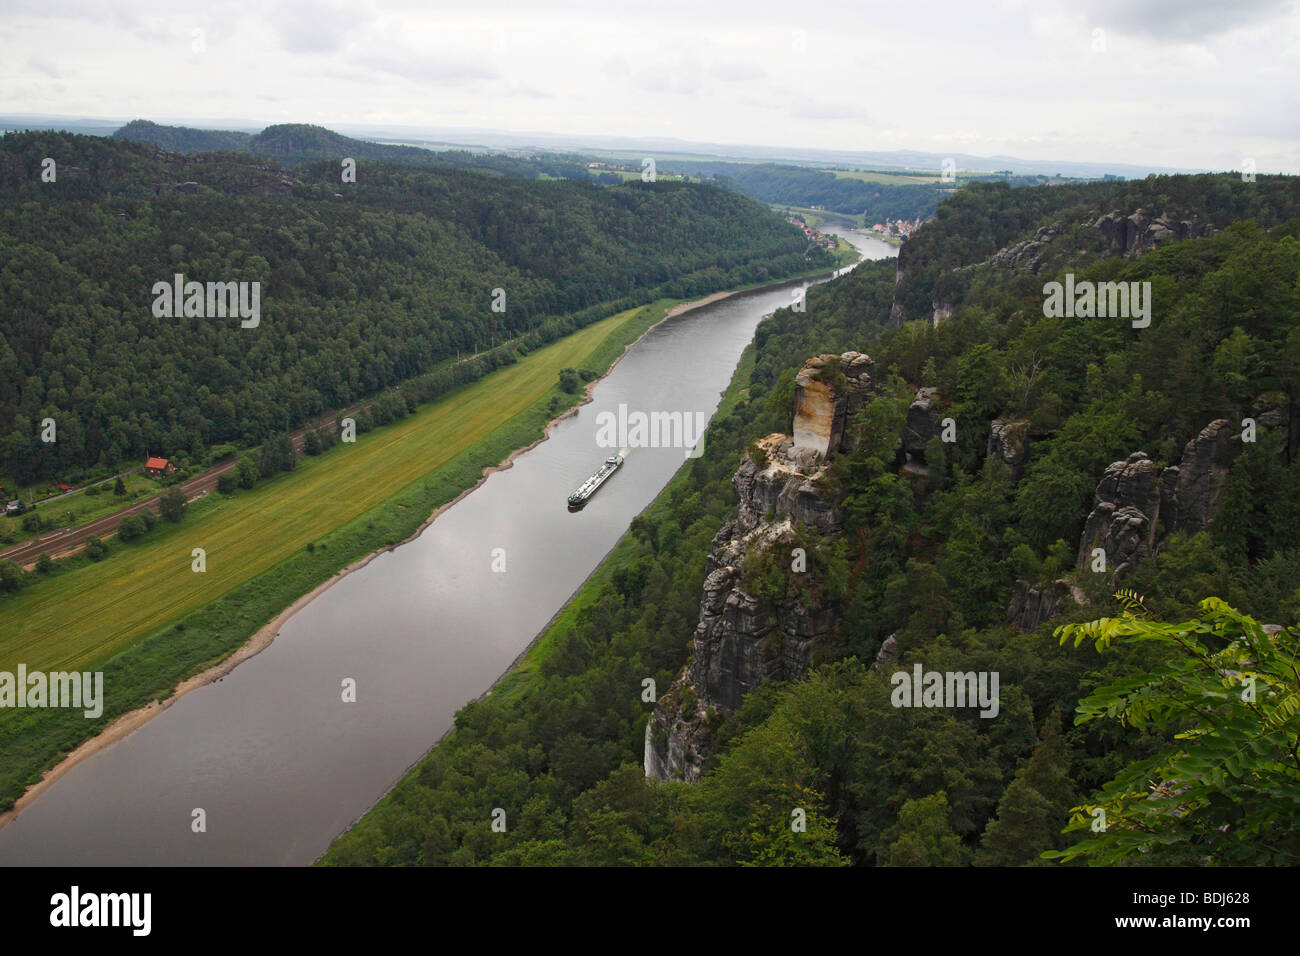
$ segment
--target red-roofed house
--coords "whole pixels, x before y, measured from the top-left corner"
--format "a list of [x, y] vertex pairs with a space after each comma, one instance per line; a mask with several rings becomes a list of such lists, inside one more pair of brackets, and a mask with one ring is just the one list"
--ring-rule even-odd
[[149, 457], [144, 466], [145, 474], [151, 477], [159, 477], [173, 473], [176, 469], [167, 459], [154, 457]]

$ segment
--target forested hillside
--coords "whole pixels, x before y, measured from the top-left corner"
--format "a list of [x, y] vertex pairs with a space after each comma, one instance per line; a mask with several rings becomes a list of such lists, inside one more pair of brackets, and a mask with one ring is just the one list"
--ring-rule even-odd
[[[512, 340], [524, 350], [619, 310], [662, 296], [685, 297], [833, 265], [831, 257], [751, 199], [710, 187], [638, 182], [607, 188], [570, 180], [540, 181], [358, 160], [356, 183], [341, 182], [340, 156], [288, 170], [271, 161], [230, 152], [183, 156], [127, 141], [52, 133], [21, 133], [0, 138], [0, 473], [24, 481], [234, 440], [255, 441], [462, 356]], [[158, 317], [153, 286], [177, 273], [190, 282], [260, 282], [260, 323], [242, 328], [240, 318]], [[41, 442], [39, 423], [49, 417], [58, 424], [58, 442]], [[55, 160], [54, 181], [41, 180], [46, 157]]]
[[[991, 262], [974, 270], [962, 301], [943, 322], [893, 322], [895, 267], [874, 262], [809, 293], [805, 314], [783, 310], [762, 324], [734, 405], [711, 426], [705, 452], [633, 526], [631, 535], [543, 646], [536, 667], [458, 713], [456, 730], [325, 856], [327, 864], [591, 864], [1052, 865], [1059, 851], [1091, 863], [1295, 865], [1300, 859], [1294, 820], [1300, 811], [1299, 717], [1294, 669], [1300, 640], [1300, 454], [1300, 220], [1230, 223], [1240, 212], [1281, 217], [1294, 187], [1286, 180], [1249, 193], [1225, 175], [1129, 185], [1135, 202], [1157, 188], [1189, 218], [1220, 226], [1214, 234], [1144, 250], [1091, 248], [1052, 262], [1086, 280], [1151, 282], [1156, 305], [1150, 327], [1135, 330], [1126, 319], [1045, 317], [1041, 277]], [[825, 381], [842, 394], [837, 355], [853, 349], [871, 356], [874, 391], [847, 428], [851, 438], [810, 493], [833, 509], [838, 524], [826, 532], [798, 524], [749, 549], [738, 571], [732, 639], [755, 639], [765, 665], [780, 675], [795, 644], [778, 628], [746, 635], [741, 623], [829, 613], [832, 628], [803, 650], [806, 675], [765, 679], [735, 709], [703, 707], [684, 664], [708, 649], [700, 633], [705, 556], [730, 534], [745, 457], [762, 459], [754, 440], [790, 429], [796, 373], [810, 356], [830, 352]], [[959, 211], [977, 230], [923, 228], [927, 256], [955, 265], [1034, 239], [1038, 217], [1062, 201], [1056, 190], [965, 190]], [[1001, 674], [1000, 709], [992, 720], [972, 709], [896, 707], [890, 673], [913, 669]], [[649, 781], [643, 768], [650, 713], [696, 724], [709, 749], [700, 783]], [[1095, 570], [1095, 521], [1117, 513], [1100, 542], [1125, 523], [1141, 533], [1102, 573]], [[1057, 588], [1060, 604], [1034, 616], [1016, 598]], [[1258, 700], [1239, 691], [1245, 669], [1260, 681]], [[662, 696], [653, 704], [642, 697], [643, 678], [654, 678]], [[807, 549], [807, 572], [792, 568], [791, 547]], [[495, 807], [511, 822], [505, 834], [488, 826]], [[1246, 417], [1259, 420], [1254, 442], [1238, 436]], [[1056, 626], [1113, 618], [1062, 636]], [[927, 428], [951, 418], [955, 442]]]
[[476, 170], [525, 178], [552, 177], [602, 181], [599, 174], [591, 174], [583, 157], [549, 153], [527, 157], [499, 152], [473, 152], [462, 149], [433, 150], [412, 146], [375, 143], [348, 137], [323, 127], [305, 124], [280, 124], [267, 127], [257, 134], [165, 126], [137, 119], [113, 133], [115, 139], [145, 143], [170, 151], [185, 153], [240, 151], [270, 158], [289, 167], [325, 160], [337, 163], [342, 157], [419, 166]]
[[911, 237], [898, 256], [899, 286], [895, 296], [894, 320], [928, 318], [937, 305], [952, 306], [960, 303], [965, 289], [980, 275], [969, 268], [990, 258], [1004, 270], [1029, 275], [1049, 274], [1109, 256], [1142, 254], [1164, 241], [1204, 236], [1233, 222], [1251, 219], [1266, 227], [1300, 217], [1300, 181], [1292, 177], [1263, 177], [1249, 183], [1230, 175], [1154, 176], [1138, 181], [1067, 184], [1035, 189], [1014, 189], [1003, 183], [971, 183], [939, 206], [933, 221]]
[[160, 125], [146, 120], [134, 120], [112, 133], [114, 139], [146, 143], [171, 152], [186, 153], [217, 151], [235, 151], [248, 148], [254, 134], [238, 131], [214, 130]]

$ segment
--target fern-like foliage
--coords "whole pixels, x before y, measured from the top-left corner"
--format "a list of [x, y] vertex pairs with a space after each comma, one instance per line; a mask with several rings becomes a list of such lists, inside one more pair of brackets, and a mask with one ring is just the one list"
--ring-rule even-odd
[[1130, 590], [1115, 594], [1123, 609], [1120, 616], [1056, 628], [1056, 637], [1077, 647], [1088, 640], [1102, 653], [1118, 641], [1164, 645], [1171, 650], [1164, 660], [1134, 675], [1112, 681], [1079, 702], [1075, 724], [1108, 719], [1138, 730], [1150, 726], [1167, 735], [1167, 746], [1158, 755], [1127, 766], [1089, 802], [1073, 809], [1066, 831], [1088, 831], [1091, 835], [1063, 851], [1044, 853], [1046, 858], [1107, 864], [1170, 861], [1233, 865], [1300, 864], [1300, 662], [1300, 625], [1270, 634], [1263, 625], [1212, 596], [1201, 602], [1198, 618], [1173, 624], [1151, 620], [1140, 596]]

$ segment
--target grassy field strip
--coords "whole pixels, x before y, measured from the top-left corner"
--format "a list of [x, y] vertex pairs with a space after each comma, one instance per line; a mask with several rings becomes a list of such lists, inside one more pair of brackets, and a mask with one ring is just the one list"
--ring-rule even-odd
[[831, 171], [836, 177], [874, 183], [902, 185], [903, 184], [921, 184], [934, 183], [942, 178], [939, 170], [932, 173], [922, 172], [912, 172], [895, 174], [872, 171], [863, 171], [835, 169]]
[[[554, 389], [559, 368], [581, 366], [604, 339], [641, 310], [635, 309], [607, 318], [427, 406], [392, 426], [360, 437], [356, 445], [341, 445], [317, 459], [302, 458], [295, 474], [281, 476], [237, 497], [237, 507], [222, 507], [211, 501], [194, 506], [181, 525], [135, 545], [115, 544], [108, 560], [41, 582], [0, 604], [0, 670], [13, 670], [21, 660], [31, 669], [67, 669], [101, 659], [250, 579], [340, 525], [361, 514], [471, 446]], [[191, 572], [191, 548], [206, 549], [207, 573]]]

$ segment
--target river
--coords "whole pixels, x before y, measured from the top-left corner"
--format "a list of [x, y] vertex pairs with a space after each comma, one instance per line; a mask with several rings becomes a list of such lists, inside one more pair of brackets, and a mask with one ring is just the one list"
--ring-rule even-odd
[[[630, 448], [625, 463], [578, 514], [567, 511], [565, 499], [613, 450], [597, 446], [597, 414], [626, 405], [629, 410], [713, 413], [760, 318], [791, 302], [790, 286], [734, 296], [666, 321], [649, 332], [595, 388], [592, 402], [551, 429], [550, 437], [448, 509], [417, 538], [336, 582], [287, 621], [272, 644], [222, 679], [189, 692], [138, 730], [73, 767], [0, 830], [0, 865], [307, 865], [371, 806], [450, 728], [455, 711], [490, 687], [574, 593], [684, 461], [681, 448]], [[884, 242], [842, 231], [871, 260], [898, 253]], [[355, 681], [355, 702], [343, 701], [346, 679]], [[198, 809], [205, 827], [196, 833]]]

